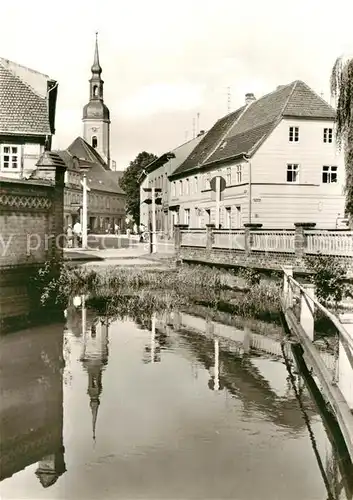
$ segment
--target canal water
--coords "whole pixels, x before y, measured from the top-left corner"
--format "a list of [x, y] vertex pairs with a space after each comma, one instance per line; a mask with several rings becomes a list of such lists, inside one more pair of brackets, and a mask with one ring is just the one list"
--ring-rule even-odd
[[1, 391], [1, 470], [0, 499], [36, 500], [157, 499], [323, 500], [329, 498], [348, 499], [344, 476], [339, 466], [341, 457], [335, 452], [316, 409], [294, 367], [290, 373], [280, 354], [280, 343], [257, 338], [256, 348], [251, 348], [249, 333], [227, 327], [223, 328], [191, 315], [173, 314], [141, 321], [100, 318], [93, 312], [81, 307], [79, 301], [67, 311], [67, 325], [56, 324], [8, 334], [0, 339]]

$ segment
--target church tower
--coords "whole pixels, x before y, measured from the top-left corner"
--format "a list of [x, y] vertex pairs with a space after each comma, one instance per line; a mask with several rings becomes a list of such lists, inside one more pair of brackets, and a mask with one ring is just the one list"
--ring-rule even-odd
[[101, 77], [102, 69], [99, 62], [98, 39], [98, 32], [96, 36], [94, 59], [91, 69], [92, 76], [89, 81], [90, 93], [89, 103], [83, 107], [83, 137], [100, 155], [110, 168], [110, 111], [104, 103], [103, 94], [103, 86], [104, 82]]

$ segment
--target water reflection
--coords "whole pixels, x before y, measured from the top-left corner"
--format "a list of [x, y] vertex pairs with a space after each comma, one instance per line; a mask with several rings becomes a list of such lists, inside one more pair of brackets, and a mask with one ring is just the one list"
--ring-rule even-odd
[[1, 453], [0, 462], [0, 481], [9, 478], [29, 465], [39, 463], [35, 473], [42, 486], [46, 488], [54, 484], [66, 470], [64, 457], [63, 434], [63, 324], [58, 324], [16, 332], [0, 339], [0, 363], [1, 391], [0, 414]]
[[[320, 418], [300, 375], [284, 364], [279, 341], [257, 335], [248, 329], [239, 330], [183, 313], [169, 313], [141, 318], [137, 310], [133, 322], [118, 320], [88, 306], [84, 296], [75, 298], [66, 311], [67, 320], [63, 346], [63, 325], [21, 332], [1, 339], [1, 368], [2, 390], [1, 423], [2, 446], [0, 492], [3, 498], [58, 499], [100, 498], [104, 489], [103, 498], [222, 498], [271, 499], [278, 498], [311, 500], [326, 498], [343, 499], [351, 498], [350, 488], [342, 488], [344, 473], [338, 448], [326, 437]], [[63, 383], [63, 350], [67, 363], [65, 371], [72, 371], [71, 383]], [[43, 486], [49, 486], [44, 495], [28, 477], [38, 477]], [[65, 456], [63, 444], [63, 403], [65, 408]], [[293, 362], [289, 352], [284, 352], [286, 361]], [[324, 468], [325, 475], [320, 474], [320, 466]]]

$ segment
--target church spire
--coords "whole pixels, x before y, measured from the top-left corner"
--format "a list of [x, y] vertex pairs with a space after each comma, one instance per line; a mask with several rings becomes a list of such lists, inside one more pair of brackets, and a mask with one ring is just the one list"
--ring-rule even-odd
[[99, 58], [98, 41], [98, 32], [96, 32], [95, 35], [96, 35], [95, 48], [93, 66], [92, 64], [91, 70], [93, 75], [99, 75], [102, 73], [102, 69], [99, 62]]
[[96, 426], [98, 414], [98, 410], [100, 403], [99, 398], [93, 398], [91, 397], [90, 405], [92, 413], [92, 432], [93, 440], [95, 443], [96, 439]]

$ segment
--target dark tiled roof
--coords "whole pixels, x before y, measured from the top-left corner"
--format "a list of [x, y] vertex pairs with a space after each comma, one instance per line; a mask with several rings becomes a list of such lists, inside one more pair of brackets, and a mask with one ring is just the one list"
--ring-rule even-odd
[[107, 171], [108, 168], [105, 162], [101, 157], [98, 152], [81, 137], [77, 137], [73, 142], [67, 149], [72, 155], [82, 160], [85, 160], [91, 162], [97, 162], [101, 164]]
[[178, 175], [179, 173], [191, 170], [202, 164], [213, 151], [234, 122], [241, 114], [244, 108], [240, 108], [240, 109], [218, 120], [215, 125], [211, 128], [209, 132], [204, 135], [201, 140], [184, 162], [176, 168], [172, 175]]
[[328, 104], [325, 100], [320, 97], [307, 85], [301, 81], [296, 81], [292, 94], [287, 104], [283, 113], [283, 116], [290, 116], [310, 118], [336, 119], [336, 113], [333, 107]]
[[253, 102], [247, 107], [243, 107], [219, 120], [195, 149], [173, 174], [182, 174], [198, 167], [235, 157], [242, 154], [252, 155], [268, 136], [283, 117], [289, 117], [335, 120], [335, 110], [302, 81], [295, 81], [290, 84], [281, 86], [274, 91]]
[[124, 192], [116, 180], [110, 175], [114, 172], [106, 171], [99, 163], [94, 163], [93, 165], [87, 173], [87, 183], [90, 188], [97, 190], [116, 193], [117, 194], [124, 194]]
[[220, 146], [210, 158], [209, 161], [212, 162], [217, 161], [231, 157], [235, 157], [244, 153], [248, 153], [265, 139], [273, 129], [277, 122], [273, 121], [255, 128], [225, 139]]
[[28, 85], [3, 64], [0, 59], [0, 133], [7, 134], [38, 135], [50, 135], [51, 133], [47, 99], [42, 97], [38, 94]]

